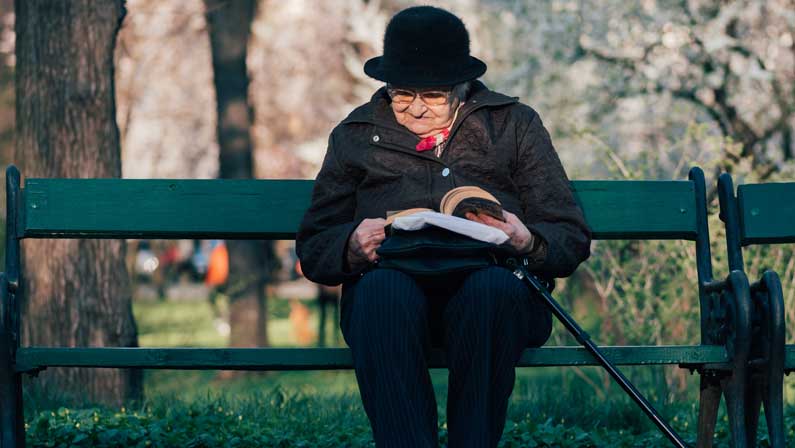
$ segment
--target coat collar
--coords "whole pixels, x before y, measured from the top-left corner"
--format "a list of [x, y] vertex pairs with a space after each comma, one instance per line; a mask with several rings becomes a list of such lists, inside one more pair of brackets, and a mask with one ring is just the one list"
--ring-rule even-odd
[[[420, 141], [419, 137], [397, 122], [389, 104], [390, 100], [386, 92], [386, 87], [381, 87], [372, 97], [370, 101], [354, 110], [340, 125], [359, 123], [375, 125], [370, 137], [370, 144], [439, 163], [444, 163], [438, 158], [425, 152], [417, 152], [415, 146]], [[490, 90], [480, 81], [473, 81], [472, 89], [466, 102], [459, 112], [458, 116], [451, 129], [449, 141], [454, 139], [457, 130], [469, 115], [482, 108], [508, 105], [518, 102], [518, 98], [504, 95]]]

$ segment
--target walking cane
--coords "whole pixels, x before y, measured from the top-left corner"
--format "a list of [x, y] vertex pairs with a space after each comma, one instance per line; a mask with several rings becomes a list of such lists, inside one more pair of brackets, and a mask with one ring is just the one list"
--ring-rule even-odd
[[525, 267], [514, 259], [508, 259], [507, 263], [515, 276], [526, 283], [543, 297], [550, 310], [555, 316], [575, 338], [608, 372], [612, 377], [622, 388], [638, 405], [654, 423], [676, 447], [684, 448], [688, 446], [674, 430], [665, 422], [654, 408], [624, 375], [605, 357], [597, 346], [591, 341], [590, 337], [562, 307], [557, 302], [543, 283], [535, 276], [527, 271]]

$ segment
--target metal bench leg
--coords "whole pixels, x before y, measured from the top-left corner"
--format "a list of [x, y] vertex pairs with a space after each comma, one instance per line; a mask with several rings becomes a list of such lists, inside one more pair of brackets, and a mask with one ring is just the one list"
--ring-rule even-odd
[[733, 446], [737, 448], [748, 446], [748, 434], [746, 426], [746, 394], [749, 377], [749, 362], [752, 336], [751, 329], [751, 311], [750, 288], [746, 275], [741, 270], [734, 270], [728, 276], [729, 289], [726, 294], [733, 331], [730, 337], [730, 342], [729, 346], [733, 348], [732, 359], [733, 370], [730, 376], [721, 379], [721, 385], [726, 401], [730, 432], [732, 436]]
[[20, 174], [17, 168], [11, 164], [6, 171], [6, 201], [5, 272], [0, 274], [0, 448], [11, 448], [24, 447], [25, 441], [22, 397], [21, 374], [15, 372], [15, 362], [16, 350], [19, 345], [19, 316], [18, 299], [20, 292], [20, 246], [17, 229], [20, 191]]
[[752, 314], [751, 289], [746, 276], [741, 270], [732, 270], [725, 282], [717, 282], [718, 286], [706, 287], [708, 293], [719, 295], [711, 296], [720, 302], [707, 306], [702, 305], [702, 310], [708, 310], [707, 319], [702, 321], [702, 343], [724, 345], [731, 355], [730, 371], [705, 369], [701, 371], [700, 400], [697, 447], [712, 447], [718, 407], [721, 395], [725, 397], [732, 443], [735, 448], [749, 447], [746, 423], [746, 414], [748, 383], [750, 372], [749, 362], [751, 351], [752, 334], [751, 319]]
[[755, 446], [758, 429], [758, 424], [761, 408], [763, 395], [766, 388], [766, 376], [760, 372], [754, 372], [749, 375], [748, 383], [746, 386], [746, 416], [745, 414], [746, 433], [748, 446]]
[[762, 332], [764, 336], [767, 362], [761, 366], [760, 374], [764, 377], [763, 384], [764, 388], [760, 393], [764, 405], [770, 443], [771, 447], [785, 447], [785, 440], [783, 410], [783, 387], [785, 352], [785, 320], [783, 296], [780, 280], [777, 274], [773, 271], [766, 271], [763, 275], [760, 284], [760, 290], [754, 297], [764, 301], [765, 314], [762, 320]]
[[9, 292], [5, 274], [0, 273], [0, 448], [15, 448], [24, 446], [24, 417], [22, 403], [21, 374], [14, 371], [14, 359], [17, 343], [14, 331], [15, 326], [13, 316], [14, 305], [12, 296]]
[[700, 382], [700, 389], [699, 412], [697, 432], [697, 448], [711, 448], [713, 445], [713, 441], [719, 405], [722, 395], [722, 391], [719, 379], [713, 374], [709, 372], [702, 372]]
[[784, 310], [780, 282], [775, 272], [767, 271], [759, 282], [751, 286], [751, 295], [754, 306], [755, 327], [752, 339], [752, 349], [749, 365], [750, 370], [746, 388], [746, 432], [748, 446], [756, 446], [759, 418], [762, 404], [764, 404], [770, 444], [774, 447], [783, 447], [785, 443], [784, 436], [783, 413], [784, 321]]
[[745, 406], [746, 402], [745, 397], [745, 386], [746, 372], [741, 373], [735, 370], [730, 379], [726, 381], [724, 388], [730, 429], [734, 445], [733, 446], [737, 448], [749, 446], [747, 442], [748, 438], [746, 429]]

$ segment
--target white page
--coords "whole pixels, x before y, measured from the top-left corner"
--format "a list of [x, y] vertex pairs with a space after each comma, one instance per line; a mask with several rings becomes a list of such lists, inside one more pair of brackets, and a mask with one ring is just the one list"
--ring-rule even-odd
[[418, 230], [426, 227], [430, 225], [446, 229], [456, 233], [468, 236], [474, 239], [499, 245], [505, 242], [509, 239], [508, 235], [500, 229], [470, 220], [440, 213], [433, 211], [423, 211], [406, 216], [402, 216], [395, 219], [392, 224], [392, 228], [408, 231]]

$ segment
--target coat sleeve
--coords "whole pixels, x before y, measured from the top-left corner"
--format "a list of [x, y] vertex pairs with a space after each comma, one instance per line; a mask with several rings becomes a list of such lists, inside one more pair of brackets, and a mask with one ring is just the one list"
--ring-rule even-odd
[[357, 181], [341, 161], [334, 143], [335, 132], [331, 133], [325, 157], [313, 188], [311, 203], [302, 220], [296, 238], [296, 250], [304, 274], [309, 280], [326, 285], [336, 285], [356, 277], [358, 273], [345, 270], [345, 254], [347, 250], [347, 242], [350, 235], [360, 222], [355, 219]]
[[540, 241], [530, 255], [530, 270], [548, 277], [565, 277], [571, 275], [580, 263], [590, 256], [591, 233], [586, 223], [581, 209], [575, 200], [570, 183], [552, 143], [549, 135], [537, 113], [528, 107], [526, 118], [520, 120], [527, 128], [519, 134], [517, 161], [514, 177], [524, 209], [524, 222], [528, 228]]

